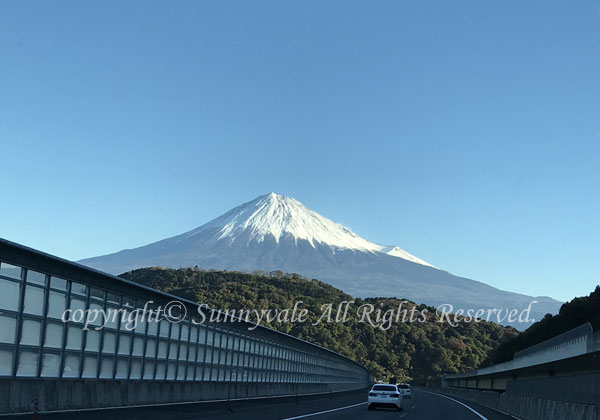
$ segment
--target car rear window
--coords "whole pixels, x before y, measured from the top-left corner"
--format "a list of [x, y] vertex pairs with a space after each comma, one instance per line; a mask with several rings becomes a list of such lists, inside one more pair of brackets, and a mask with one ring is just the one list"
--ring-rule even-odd
[[396, 387], [395, 386], [385, 385], [375, 385], [372, 389], [372, 390], [377, 391], [397, 391]]
[[409, 389], [409, 386], [407, 385], [398, 385], [398, 388], [405, 389]]

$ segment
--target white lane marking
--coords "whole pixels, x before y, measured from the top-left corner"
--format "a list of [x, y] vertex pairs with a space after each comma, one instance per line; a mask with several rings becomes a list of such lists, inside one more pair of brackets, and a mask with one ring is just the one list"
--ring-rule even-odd
[[428, 393], [434, 395], [440, 396], [455, 402], [465, 407], [478, 416], [483, 420], [488, 420], [487, 418], [472, 408], [458, 400], [452, 398], [445, 395], [427, 391], [420, 389], [419, 391]]
[[286, 418], [280, 420], [291, 420], [300, 419], [313, 416], [317, 416], [319, 415], [328, 413], [342, 410], [359, 406], [367, 404], [367, 402], [362, 402], [364, 403], [360, 403], [347, 406], [318, 412], [292, 417]]

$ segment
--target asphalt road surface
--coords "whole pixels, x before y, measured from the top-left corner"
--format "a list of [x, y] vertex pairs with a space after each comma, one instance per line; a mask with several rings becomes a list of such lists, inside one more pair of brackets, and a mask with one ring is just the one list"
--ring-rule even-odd
[[[202, 419], [211, 420], [215, 419], [230, 420], [350, 420], [354, 419], [367, 420], [375, 419], [434, 420], [506, 420], [512, 417], [470, 402], [453, 399], [423, 390], [413, 389], [413, 398], [404, 400], [405, 406], [404, 411], [400, 412], [386, 409], [368, 410], [366, 402], [366, 392], [349, 395], [283, 402], [272, 401], [267, 404], [255, 402], [224, 404], [186, 404], [139, 408], [102, 410], [51, 414], [41, 414], [39, 420], [75, 420], [79, 419], [92, 420], [116, 419], [137, 420], [183, 420]], [[32, 418], [31, 415], [14, 417], [19, 419]]]

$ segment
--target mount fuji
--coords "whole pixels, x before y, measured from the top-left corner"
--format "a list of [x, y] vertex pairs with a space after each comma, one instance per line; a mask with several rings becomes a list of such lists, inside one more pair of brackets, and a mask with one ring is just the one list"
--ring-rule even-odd
[[[531, 317], [538, 320], [547, 313], [556, 313], [562, 303], [547, 297], [533, 297], [500, 290], [480, 282], [453, 275], [434, 266], [396, 246], [379, 245], [362, 238], [346, 228], [309, 209], [293, 198], [270, 193], [237, 207], [209, 222], [188, 232], [134, 249], [123, 250], [112, 254], [81, 260], [82, 264], [110, 273], [117, 274], [143, 267], [158, 266], [175, 268], [198, 266], [204, 269], [251, 271], [259, 270], [292, 272], [324, 281], [356, 297], [393, 296], [435, 306], [449, 303], [455, 309], [512, 309], [525, 310], [533, 300]], [[510, 323], [521, 328], [527, 326], [517, 322]]]

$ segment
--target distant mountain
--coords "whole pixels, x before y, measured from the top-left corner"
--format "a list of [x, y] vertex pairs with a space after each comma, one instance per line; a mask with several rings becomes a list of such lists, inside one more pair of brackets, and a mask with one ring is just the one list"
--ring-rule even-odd
[[[379, 245], [362, 238], [346, 228], [307, 208], [295, 199], [270, 193], [233, 209], [221, 216], [191, 231], [144, 246], [94, 258], [84, 259], [80, 263], [111, 273], [116, 274], [143, 267], [158, 266], [174, 268], [198, 266], [205, 269], [252, 271], [256, 270], [293, 272], [327, 282], [355, 296], [363, 297], [372, 296], [400, 297], [434, 306], [450, 303], [455, 309], [526, 309], [532, 300], [538, 301], [533, 306], [532, 317], [539, 320], [547, 313], [556, 313], [562, 303], [547, 297], [534, 297], [503, 291], [473, 280], [455, 276], [437, 268], [398, 247]], [[527, 326], [512, 322], [521, 329]]]

